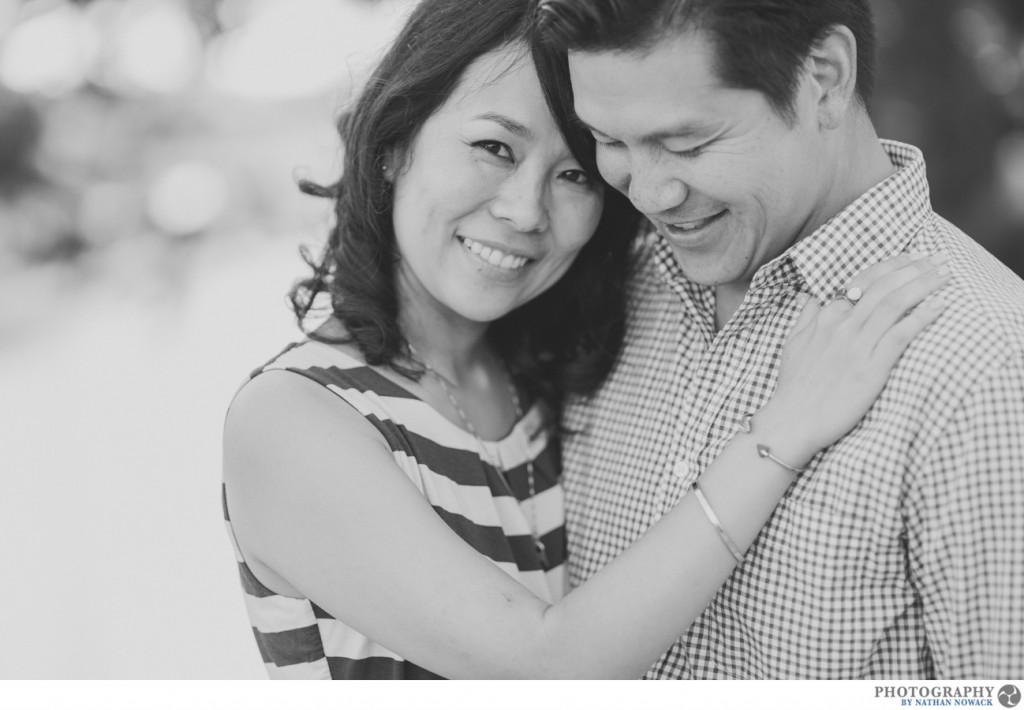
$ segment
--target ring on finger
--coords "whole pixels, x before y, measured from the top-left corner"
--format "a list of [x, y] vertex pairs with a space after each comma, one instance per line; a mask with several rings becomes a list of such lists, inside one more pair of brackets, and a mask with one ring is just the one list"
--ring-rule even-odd
[[856, 306], [859, 301], [864, 295], [863, 289], [855, 286], [845, 289], [840, 295], [840, 297], [852, 306]]

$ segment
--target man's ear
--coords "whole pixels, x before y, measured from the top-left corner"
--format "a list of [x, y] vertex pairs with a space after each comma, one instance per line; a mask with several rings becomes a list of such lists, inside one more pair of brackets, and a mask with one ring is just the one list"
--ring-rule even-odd
[[820, 126], [824, 129], [834, 129], [841, 124], [856, 101], [857, 65], [857, 42], [851, 31], [845, 25], [835, 25], [829, 29], [828, 33], [813, 46], [807, 60], [807, 68], [810, 78], [816, 89], [817, 97], [817, 110]]

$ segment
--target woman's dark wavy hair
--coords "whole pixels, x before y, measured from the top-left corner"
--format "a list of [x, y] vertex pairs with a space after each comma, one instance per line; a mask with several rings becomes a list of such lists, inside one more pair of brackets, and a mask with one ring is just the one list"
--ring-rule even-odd
[[[576, 160], [598, 181], [592, 138], [574, 119], [566, 56], [538, 40], [535, 29], [536, 0], [422, 0], [351, 110], [337, 122], [345, 153], [342, 178], [328, 188], [304, 181], [299, 184], [305, 193], [334, 199], [335, 222], [320, 258], [302, 253], [314, 273], [296, 284], [289, 295], [297, 320], [309, 337], [326, 342], [354, 342], [370, 365], [385, 365], [416, 379], [424, 372], [404, 366], [398, 360], [409, 351], [399, 326], [395, 266], [399, 258], [392, 222], [392, 190], [382, 171], [388, 154], [403, 155], [426, 120], [447, 100], [469, 65], [480, 56], [509, 44], [521, 43], [531, 51], [549, 107]], [[598, 386], [611, 369], [623, 340], [626, 307], [625, 286], [632, 263], [633, 239], [639, 228], [639, 216], [619, 193], [607, 188], [599, 228], [560, 281], [540, 296], [492, 323], [487, 336], [533, 397], [542, 397], [558, 411], [566, 394], [588, 394]], [[306, 331], [305, 323], [319, 294], [329, 294], [332, 314], [345, 326], [347, 336], [341, 339]]]

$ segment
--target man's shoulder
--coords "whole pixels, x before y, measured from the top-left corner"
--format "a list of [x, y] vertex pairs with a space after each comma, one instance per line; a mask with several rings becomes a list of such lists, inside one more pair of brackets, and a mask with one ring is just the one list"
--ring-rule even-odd
[[943, 251], [950, 256], [951, 282], [942, 295], [949, 304], [946, 317], [937, 324], [938, 331], [964, 331], [976, 336], [964, 346], [975, 348], [980, 344], [975, 342], [979, 336], [986, 345], [990, 338], [1000, 343], [1000, 349], [1024, 350], [1024, 281], [983, 247], [955, 226], [936, 214], [917, 237], [910, 248], [928, 251]]
[[1024, 352], [1024, 281], [979, 244], [943, 218], [933, 215], [909, 246], [914, 250], [947, 253], [950, 257], [951, 282], [940, 294], [948, 305], [940, 319], [915, 341], [904, 355], [898, 370], [911, 370], [948, 380], [951, 376], [965, 388]]

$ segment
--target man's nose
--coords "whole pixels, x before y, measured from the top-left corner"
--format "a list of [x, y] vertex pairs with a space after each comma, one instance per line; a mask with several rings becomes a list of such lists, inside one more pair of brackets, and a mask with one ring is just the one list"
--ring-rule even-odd
[[660, 156], [649, 156], [632, 161], [628, 193], [629, 199], [636, 208], [646, 215], [653, 216], [672, 210], [684, 203], [690, 190], [683, 178], [671, 169]]

